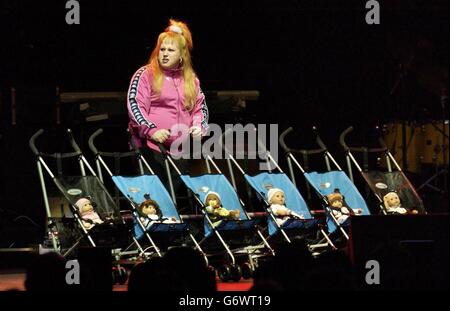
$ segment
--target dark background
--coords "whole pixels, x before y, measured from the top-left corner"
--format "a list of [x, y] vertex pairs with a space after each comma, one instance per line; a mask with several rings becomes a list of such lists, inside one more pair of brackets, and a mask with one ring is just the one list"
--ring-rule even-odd
[[[279, 123], [282, 130], [292, 125], [297, 131], [291, 142], [299, 147], [309, 142], [311, 126], [317, 125], [324, 140], [342, 163], [342, 151], [337, 142], [338, 134], [349, 125], [354, 125], [360, 137], [367, 138], [375, 125], [391, 122], [426, 122], [442, 119], [440, 99], [441, 89], [448, 84], [448, 0], [381, 1], [381, 25], [366, 25], [365, 1], [224, 1], [217, 3], [202, 1], [79, 1], [81, 9], [81, 25], [65, 24], [65, 1], [43, 1], [5, 0], [0, 3], [0, 50], [1, 180], [0, 225], [5, 228], [24, 220], [23, 228], [31, 221], [41, 225], [44, 219], [42, 197], [38, 182], [34, 159], [28, 147], [28, 140], [37, 129], [44, 128], [53, 136], [42, 142], [44, 147], [59, 149], [63, 128], [72, 127], [83, 145], [83, 130], [93, 132], [95, 125], [86, 129], [76, 114], [63, 110], [63, 124], [55, 125], [55, 87], [65, 91], [126, 91], [130, 79], [135, 70], [146, 63], [158, 35], [166, 26], [170, 17], [187, 21], [194, 38], [193, 62], [205, 93], [220, 90], [259, 90], [260, 99], [249, 103], [246, 113], [241, 115], [223, 114], [215, 111], [213, 98], [209, 101], [210, 121], [219, 124], [236, 122]], [[11, 87], [15, 87], [17, 96], [17, 125], [11, 125]], [[114, 126], [122, 131], [126, 126], [126, 116], [115, 120]], [[124, 145], [124, 140], [111, 141], [111, 149]], [[394, 90], [402, 72], [405, 79]], [[5, 237], [6, 245], [13, 239]]]

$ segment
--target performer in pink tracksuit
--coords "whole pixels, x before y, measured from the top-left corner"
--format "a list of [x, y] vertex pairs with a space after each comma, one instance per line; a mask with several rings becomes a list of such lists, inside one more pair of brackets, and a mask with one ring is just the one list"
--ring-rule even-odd
[[137, 70], [132, 79], [129, 89], [127, 103], [130, 120], [129, 125], [129, 130], [136, 142], [144, 141], [151, 150], [160, 151], [155, 142], [163, 143], [169, 149], [172, 142], [176, 139], [185, 138], [190, 134], [195, 137], [199, 137], [207, 131], [208, 111], [200, 84], [192, 67], [190, 52], [193, 46], [191, 34], [186, 24], [170, 19], [170, 25], [164, 32], [159, 35], [156, 46], [151, 55], [149, 64]]
[[[148, 148], [143, 148], [144, 156], [147, 155], [154, 166], [159, 164], [161, 168], [155, 168], [164, 181], [163, 158], [156, 143], [162, 143], [174, 155], [181, 151], [176, 148], [171, 148], [173, 142], [186, 141], [190, 135], [198, 138], [205, 134], [208, 126], [208, 111], [205, 101], [205, 97], [200, 87], [200, 83], [193, 69], [190, 52], [193, 46], [191, 32], [185, 23], [177, 21], [171, 19], [168, 27], [159, 35], [156, 46], [151, 55], [149, 63], [136, 71], [132, 78], [128, 92], [127, 105], [130, 120], [128, 127], [133, 140], [137, 144]], [[185, 163], [177, 163], [184, 168]]]

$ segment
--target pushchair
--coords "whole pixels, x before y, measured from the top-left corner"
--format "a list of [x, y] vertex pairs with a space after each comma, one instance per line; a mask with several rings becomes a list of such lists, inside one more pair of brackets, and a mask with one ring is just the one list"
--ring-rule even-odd
[[[141, 253], [143, 256], [148, 257], [155, 254], [161, 257], [163, 249], [179, 244], [186, 244], [185, 238], [188, 236], [195, 246], [205, 258], [207, 264], [208, 260], [200, 246], [189, 230], [188, 225], [179, 215], [173, 200], [160, 180], [138, 149], [133, 146], [133, 151], [123, 152], [109, 152], [99, 151], [95, 144], [95, 140], [99, 135], [103, 133], [103, 129], [99, 129], [89, 137], [89, 146], [94, 155], [99, 176], [103, 179], [102, 168], [106, 170], [115, 185], [127, 200], [131, 206], [134, 223], [134, 236]], [[121, 176], [120, 171], [117, 167], [117, 163], [123, 158], [132, 158], [138, 162], [139, 171], [139, 175], [135, 176]], [[158, 210], [154, 215], [150, 215], [144, 214], [141, 208], [145, 201], [156, 206]], [[106, 163], [105, 158], [114, 159], [115, 167], [114, 174]], [[137, 241], [142, 241], [146, 239], [150, 246], [143, 249]], [[144, 175], [144, 165], [151, 174], [152, 175]], [[160, 246], [165, 243], [165, 247]], [[156, 215], [158, 211], [160, 214]]]
[[[340, 142], [346, 153], [346, 160], [350, 178], [353, 182], [353, 178], [352, 163], [357, 169], [375, 197], [381, 213], [385, 215], [404, 214], [427, 214], [422, 201], [412, 184], [403, 172], [401, 168], [387, 147], [383, 139], [379, 137], [378, 142], [380, 146], [376, 148], [361, 147], [349, 146], [346, 141], [347, 135], [353, 131], [353, 127], [349, 127], [340, 134]], [[377, 170], [371, 170], [370, 160], [376, 157], [376, 163], [380, 164], [382, 158], [385, 158], [386, 167], [387, 171]], [[362, 155], [363, 161], [362, 168], [356, 159], [356, 154]]]
[[[313, 217], [304, 199], [296, 187], [283, 171], [262, 142], [258, 138], [258, 144], [261, 150], [265, 151], [266, 160], [271, 161], [279, 172], [276, 173], [272, 172], [269, 165], [269, 172], [261, 172], [253, 176], [245, 172], [242, 166], [236, 160], [222, 143], [222, 148], [225, 151], [232, 183], [236, 189], [234, 173], [230, 161], [236, 167], [263, 203], [267, 216], [268, 230], [268, 234], [271, 239], [275, 241], [280, 237], [290, 244], [292, 239], [301, 237], [307, 240], [310, 251], [329, 246], [335, 250], [335, 247], [324, 230], [324, 227], [320, 220]], [[289, 207], [289, 216], [279, 216], [271, 206], [269, 197], [272, 190], [276, 191], [281, 190], [285, 198], [285, 204], [282, 208]], [[317, 243], [316, 232], [320, 232], [326, 242], [324, 243]], [[230, 134], [230, 131], [226, 131], [223, 136]]]
[[[112, 249], [112, 255], [116, 260], [116, 271], [121, 279], [120, 284], [126, 280], [126, 272], [119, 264], [119, 259], [134, 255], [134, 252], [125, 252], [124, 247], [129, 241], [131, 225], [125, 221], [116, 205], [103, 184], [98, 178], [81, 151], [74, 139], [70, 128], [67, 132], [74, 152], [62, 153], [42, 153], [36, 146], [36, 140], [45, 132], [41, 128], [30, 138], [29, 145], [36, 158], [39, 179], [42, 190], [47, 221], [46, 229], [53, 251], [60, 253], [65, 257], [69, 257], [78, 247], [106, 247]], [[73, 218], [63, 216], [61, 220], [53, 217], [43, 171], [43, 167], [52, 180], [56, 188], [68, 203]], [[77, 159], [80, 175], [65, 175], [63, 171], [63, 160]], [[57, 174], [53, 173], [44, 158], [56, 160]]]
[[[233, 280], [237, 281], [242, 277], [249, 278], [258, 265], [258, 259], [274, 255], [274, 252], [261, 232], [257, 225], [259, 219], [252, 219], [246, 211], [243, 203], [239, 198], [234, 189], [210, 156], [206, 156], [207, 167], [210, 168], [209, 162], [213, 165], [218, 174], [206, 174], [198, 176], [192, 176], [182, 173], [172, 159], [163, 145], [159, 145], [162, 153], [166, 155], [167, 160], [180, 177], [183, 182], [192, 193], [199, 206], [203, 215], [204, 225], [204, 237], [199, 243], [204, 246], [206, 252], [210, 257], [225, 256], [225, 264], [223, 264], [217, 269], [219, 278], [223, 281]], [[220, 213], [216, 215], [207, 204], [208, 195], [214, 194], [221, 202], [220, 202], [223, 207], [216, 209], [225, 212], [227, 216]], [[247, 257], [248, 261], [238, 264], [237, 258]], [[227, 217], [232, 214], [225, 211], [225, 210], [234, 212], [233, 217]], [[220, 219], [214, 218], [220, 214]]]
[[[353, 183], [343, 171], [319, 136], [320, 135], [316, 135], [316, 142], [320, 148], [308, 150], [304, 149], [298, 150], [290, 148], [286, 145], [285, 136], [294, 130], [291, 126], [280, 135], [280, 144], [285, 151], [292, 180], [295, 180], [293, 164], [301, 171], [307, 182], [315, 191], [318, 194], [326, 213], [328, 232], [334, 237], [339, 231], [343, 237], [348, 241], [349, 237], [346, 228], [348, 226], [350, 217], [347, 213], [340, 213], [343, 206], [347, 209], [349, 214], [370, 215], [370, 212], [365, 201]], [[326, 172], [320, 173], [316, 171], [309, 171], [309, 160], [312, 155], [321, 155], [325, 158]], [[331, 205], [330, 198], [332, 194], [337, 193], [335, 189], [339, 189], [337, 196], [340, 196], [343, 204], [338, 211]], [[299, 162], [293, 154], [302, 154], [305, 169]], [[331, 161], [336, 169], [332, 171]], [[357, 210], [357, 213], [353, 213], [352, 210]]]

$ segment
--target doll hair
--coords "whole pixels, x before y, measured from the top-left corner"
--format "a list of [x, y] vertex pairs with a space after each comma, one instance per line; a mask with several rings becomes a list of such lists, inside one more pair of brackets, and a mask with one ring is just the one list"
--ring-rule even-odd
[[[345, 198], [340, 192], [339, 188], [335, 188], [333, 193], [327, 195], [327, 199], [329, 203], [331, 209], [336, 209], [336, 208], [332, 206], [333, 202], [340, 201], [342, 202], [342, 207], [346, 207], [348, 210], [348, 214], [351, 215], [355, 215], [355, 213], [352, 208], [350, 208], [346, 202]], [[340, 210], [340, 207], [339, 209], [336, 210]]]
[[335, 191], [327, 196], [328, 201], [331, 206], [333, 202], [338, 201], [342, 201], [344, 204], [344, 198], [340, 192], [341, 191], [337, 188], [333, 190]]
[[145, 200], [139, 205], [138, 212], [141, 217], [146, 217], [147, 215], [142, 212], [144, 207], [147, 206], [151, 205], [155, 208], [157, 216], [160, 218], [162, 217], [162, 213], [160, 208], [158, 204], [155, 200], [151, 199], [150, 200], [150, 196], [146, 194], [145, 196], [144, 194]]
[[398, 193], [395, 191], [389, 191], [388, 193], [383, 196], [383, 199], [384, 205], [387, 209], [388, 207], [389, 209], [390, 205], [388, 201], [388, 199], [394, 195], [396, 195], [398, 198]]
[[177, 44], [180, 49], [181, 55], [180, 63], [184, 82], [184, 92], [185, 98], [184, 105], [187, 111], [191, 111], [194, 107], [197, 95], [196, 82], [196, 75], [193, 69], [190, 52], [193, 48], [192, 35], [186, 23], [172, 19], [170, 19], [170, 25], [158, 37], [156, 45], [153, 51], [152, 51], [148, 65], [153, 75], [153, 87], [156, 92], [160, 94], [163, 82], [163, 74], [159, 65], [158, 58], [159, 52], [161, 45], [166, 38], [168, 38]]
[[205, 198], [205, 204], [207, 204], [210, 199], [216, 199], [220, 204], [218, 205], [221, 205], [221, 199], [219, 194], [215, 192], [211, 191], [209, 192], [208, 193]]

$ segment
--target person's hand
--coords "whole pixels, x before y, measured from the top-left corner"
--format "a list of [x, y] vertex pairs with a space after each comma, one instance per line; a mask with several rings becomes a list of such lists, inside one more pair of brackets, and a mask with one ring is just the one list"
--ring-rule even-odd
[[157, 131], [151, 136], [151, 139], [159, 143], [164, 143], [170, 136], [170, 131], [169, 131], [166, 129], [162, 129]]
[[201, 128], [198, 126], [192, 126], [189, 130], [189, 132], [192, 136], [198, 138], [196, 137], [201, 137]]

